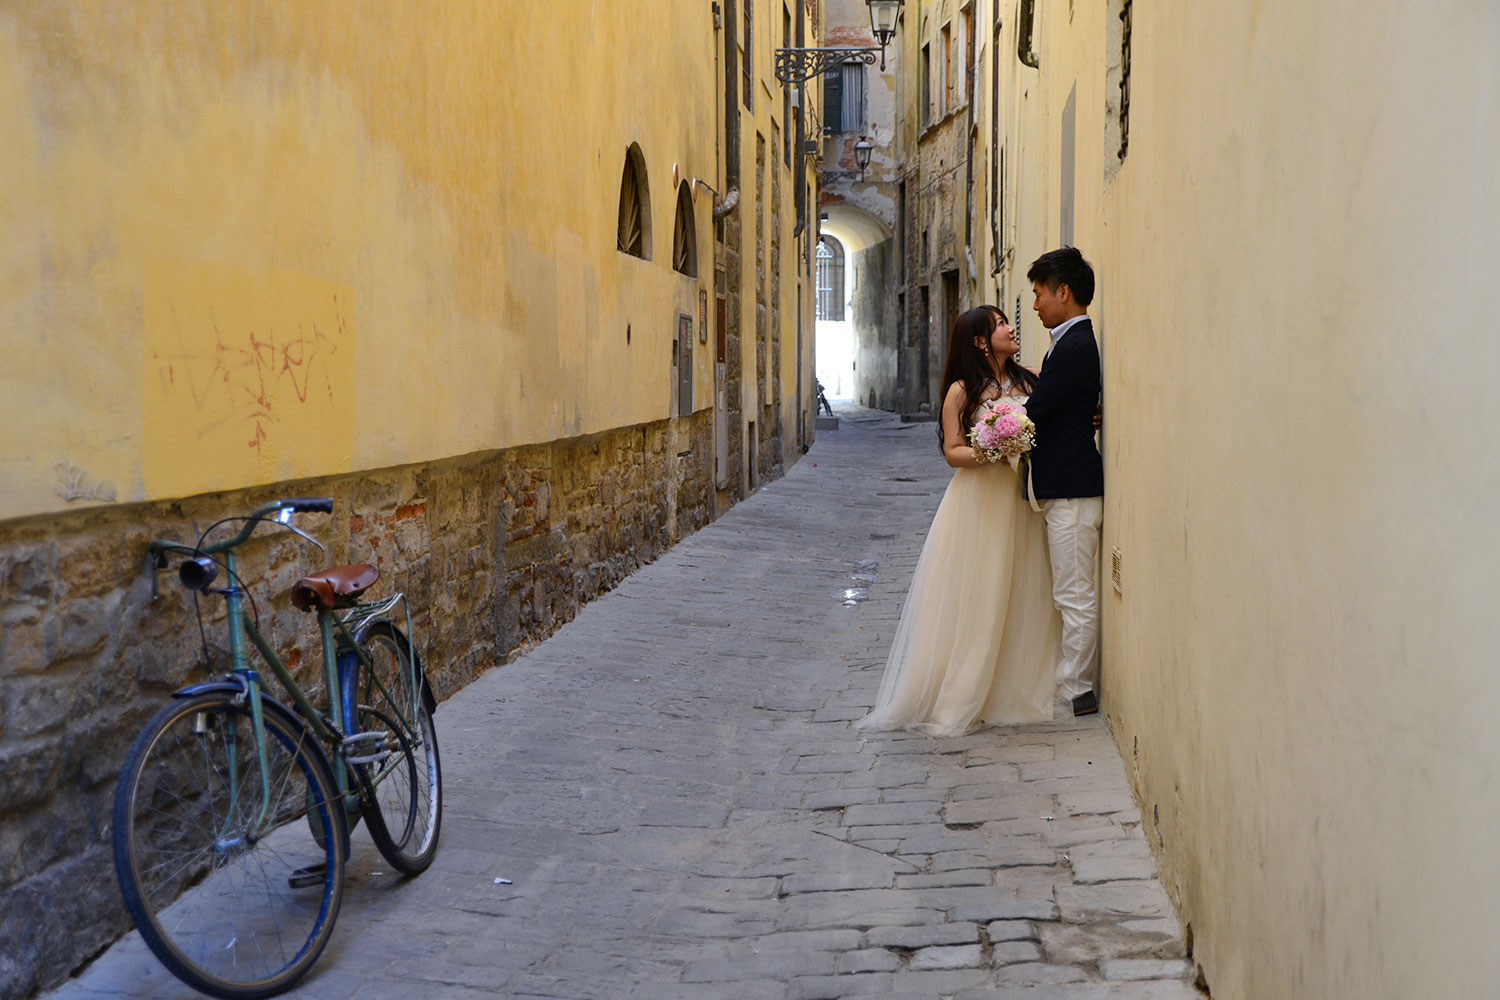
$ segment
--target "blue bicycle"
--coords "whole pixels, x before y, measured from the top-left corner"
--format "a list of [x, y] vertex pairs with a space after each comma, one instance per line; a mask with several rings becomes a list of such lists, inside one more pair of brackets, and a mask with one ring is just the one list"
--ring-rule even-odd
[[[379, 577], [369, 565], [339, 566], [298, 580], [291, 597], [297, 608], [317, 615], [323, 660], [323, 706], [316, 706], [260, 631], [253, 599], [239, 574], [236, 550], [263, 524], [279, 525], [318, 545], [290, 521], [295, 512], [332, 512], [331, 498], [283, 499], [213, 525], [193, 545], [157, 540], [147, 546], [153, 584], [170, 555], [180, 555], [179, 581], [196, 596], [216, 594], [225, 598], [230, 665], [222, 678], [180, 689], [144, 728], [127, 756], [114, 798], [113, 833], [114, 862], [126, 905], [148, 946], [175, 976], [204, 993], [223, 998], [259, 998], [286, 991], [312, 967], [327, 943], [340, 906], [350, 830], [362, 817], [377, 848], [393, 867], [408, 875], [426, 870], [436, 854], [442, 814], [441, 771], [433, 719], [436, 703], [411, 640], [411, 612], [402, 594], [368, 604], [360, 599]], [[251, 665], [250, 646], [275, 675], [291, 704], [273, 699]], [[207, 537], [223, 525], [243, 522], [234, 536], [210, 543]]]

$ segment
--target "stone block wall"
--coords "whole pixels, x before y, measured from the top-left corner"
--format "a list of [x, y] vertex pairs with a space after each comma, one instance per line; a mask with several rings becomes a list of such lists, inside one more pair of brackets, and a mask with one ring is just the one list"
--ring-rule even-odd
[[321, 687], [321, 662], [314, 619], [293, 609], [287, 598], [297, 578], [328, 565], [370, 561], [382, 571], [374, 592], [405, 591], [413, 604], [415, 634], [439, 699], [570, 621], [580, 607], [714, 517], [712, 409], [685, 418], [434, 463], [155, 503], [103, 508], [0, 525], [0, 997], [21, 997], [55, 984], [129, 927], [112, 866], [110, 819], [117, 771], [138, 731], [178, 687], [221, 672], [227, 663], [220, 598], [203, 599], [208, 657], [198, 631], [192, 599], [176, 582], [175, 565], [159, 575], [159, 598], [152, 600], [144, 548], [152, 537], [191, 541], [213, 522], [280, 496], [332, 495], [334, 515], [299, 514], [294, 522], [328, 546], [325, 555], [281, 528], [263, 527], [241, 551], [240, 571], [254, 599], [261, 626], [306, 688]]

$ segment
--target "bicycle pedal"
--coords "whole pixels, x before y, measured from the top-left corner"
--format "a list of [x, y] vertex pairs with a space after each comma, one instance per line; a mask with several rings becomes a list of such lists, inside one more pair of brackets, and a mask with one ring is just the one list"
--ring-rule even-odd
[[317, 864], [294, 870], [288, 878], [289, 887], [296, 888], [312, 887], [320, 885], [324, 882], [326, 874], [326, 863]]
[[350, 734], [340, 742], [340, 754], [346, 762], [352, 764], [365, 764], [383, 761], [391, 754], [392, 750], [386, 744], [389, 734], [377, 731]]

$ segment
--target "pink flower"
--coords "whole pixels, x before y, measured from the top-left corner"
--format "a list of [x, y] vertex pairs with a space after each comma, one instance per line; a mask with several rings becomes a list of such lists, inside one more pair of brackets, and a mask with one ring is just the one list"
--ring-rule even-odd
[[1012, 459], [1030, 450], [1034, 442], [1034, 427], [1023, 406], [1010, 400], [998, 399], [983, 404], [979, 409], [975, 423], [969, 434], [970, 443], [981, 453], [982, 461], [998, 461], [1003, 457]]

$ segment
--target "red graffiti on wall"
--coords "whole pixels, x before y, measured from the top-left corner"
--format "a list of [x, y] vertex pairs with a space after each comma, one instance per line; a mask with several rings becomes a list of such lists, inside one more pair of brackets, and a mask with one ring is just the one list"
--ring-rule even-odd
[[[226, 334], [217, 317], [212, 318], [212, 347], [196, 350], [189, 348], [179, 321], [177, 333], [179, 350], [169, 355], [151, 352], [165, 391], [172, 392], [181, 376], [196, 411], [208, 414], [216, 393], [227, 393], [235, 416], [247, 425], [247, 446], [263, 458], [272, 425], [289, 416], [283, 412], [289, 406], [307, 405], [311, 394], [325, 395], [330, 404], [336, 395], [328, 359], [337, 353], [348, 332], [341, 301], [334, 295], [334, 331], [330, 335], [316, 322], [298, 323], [293, 333], [251, 329], [238, 334]], [[202, 433], [218, 428], [226, 418], [222, 417], [200, 427]]]

